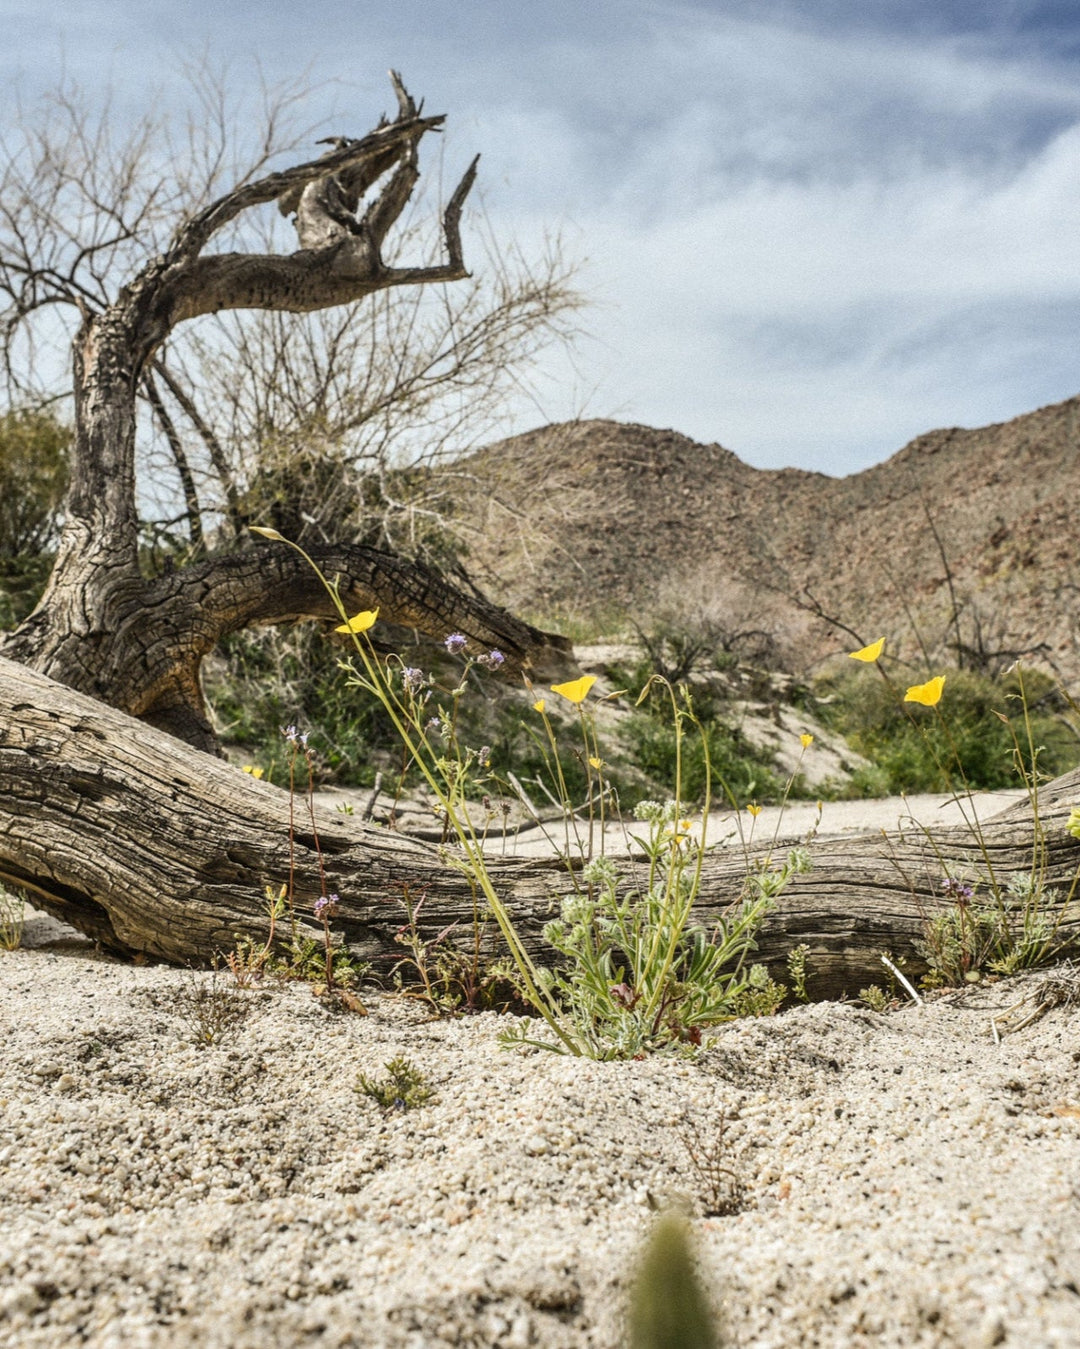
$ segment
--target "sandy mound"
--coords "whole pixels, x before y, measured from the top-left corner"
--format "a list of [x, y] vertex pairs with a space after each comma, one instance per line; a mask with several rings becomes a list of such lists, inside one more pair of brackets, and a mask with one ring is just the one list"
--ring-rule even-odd
[[[369, 1018], [328, 1013], [304, 986], [239, 994], [242, 1020], [205, 1049], [191, 1043], [195, 992], [211, 975], [113, 963], [36, 917], [26, 935], [47, 945], [0, 956], [0, 1004], [6, 1048], [0, 1070], [4, 1133], [0, 1158], [0, 1343], [6, 1346], [200, 1346], [229, 1349], [299, 1346], [620, 1346], [628, 1271], [658, 1202], [691, 1205], [702, 1266], [729, 1344], [748, 1346], [1065, 1346], [1080, 1343], [1080, 1013], [1060, 1006], [995, 1044], [990, 1018], [1038, 987], [1042, 974], [879, 1015], [858, 1007], [826, 1003], [724, 1028], [698, 1059], [599, 1064], [497, 1048], [498, 1017], [432, 1023], [416, 1005], [376, 995]], [[723, 1110], [732, 1118], [720, 1156], [746, 1187], [739, 1211], [720, 1217], [680, 1135], [685, 1119], [712, 1145]], [[409, 1057], [439, 1098], [412, 1111], [387, 1113], [354, 1090], [358, 1072], [377, 1075], [395, 1055]]]

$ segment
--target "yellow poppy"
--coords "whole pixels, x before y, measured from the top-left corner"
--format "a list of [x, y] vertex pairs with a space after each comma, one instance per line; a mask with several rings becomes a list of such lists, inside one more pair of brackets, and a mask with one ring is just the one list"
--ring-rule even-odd
[[761, 813], [762, 807], [756, 804], [750, 804], [747, 806], [747, 810], [755, 819]]
[[253, 778], [261, 780], [264, 775], [264, 769], [261, 767], [256, 767], [249, 765], [245, 765], [242, 770], [246, 774], [250, 774]]
[[552, 687], [552, 691], [576, 705], [581, 704], [597, 680], [596, 676], [584, 675], [578, 679], [558, 685]]
[[814, 735], [807, 733], [800, 735], [800, 744], [804, 750], [810, 747], [814, 739]]
[[868, 663], [874, 663], [881, 657], [886, 638], [882, 637], [875, 642], [856, 651], [849, 653], [849, 658]]
[[341, 633], [362, 633], [367, 631], [373, 626], [377, 619], [379, 611], [377, 607], [375, 610], [360, 612], [344, 624], [336, 626], [335, 631]]
[[923, 684], [909, 687], [906, 692], [904, 701], [916, 703], [929, 707], [935, 707], [941, 699], [946, 676], [937, 676]]
[[533, 710], [539, 713], [543, 713], [545, 709], [545, 700], [542, 698], [537, 700], [532, 704]]
[[601, 759], [595, 756], [589, 756], [588, 762], [591, 767], [596, 770], [600, 770], [602, 767], [602, 763]]

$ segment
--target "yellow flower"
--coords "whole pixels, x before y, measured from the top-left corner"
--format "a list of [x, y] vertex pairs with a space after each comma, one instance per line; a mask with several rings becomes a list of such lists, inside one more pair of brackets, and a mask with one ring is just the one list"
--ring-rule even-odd
[[584, 675], [578, 679], [558, 685], [552, 687], [552, 692], [556, 693], [576, 705], [580, 705], [596, 682], [596, 676]]
[[533, 710], [542, 714], [545, 709], [545, 699], [541, 698], [532, 703]]
[[600, 770], [602, 767], [602, 760], [595, 756], [590, 756], [588, 762], [591, 767], [596, 770]]
[[881, 657], [886, 638], [882, 637], [875, 642], [856, 651], [848, 654], [850, 658], [867, 663], [874, 663]]
[[800, 744], [804, 750], [810, 747], [814, 739], [814, 735], [807, 733], [800, 735]]
[[253, 778], [261, 780], [264, 775], [264, 769], [261, 767], [257, 767], [250, 765], [245, 765], [242, 770], [246, 774], [250, 774]]
[[675, 847], [679, 847], [690, 838], [689, 831], [693, 824], [692, 820], [687, 819], [675, 822], [667, 826], [667, 833], [671, 835], [672, 842]]
[[747, 806], [747, 810], [755, 819], [761, 813], [762, 807], [756, 804], [750, 804]]
[[341, 633], [362, 633], [367, 631], [373, 626], [377, 619], [379, 611], [377, 607], [375, 610], [360, 612], [344, 624], [336, 626], [335, 631]]
[[937, 676], [923, 684], [909, 687], [906, 692], [904, 701], [917, 703], [925, 706], [932, 707], [936, 706], [941, 699], [946, 676]]

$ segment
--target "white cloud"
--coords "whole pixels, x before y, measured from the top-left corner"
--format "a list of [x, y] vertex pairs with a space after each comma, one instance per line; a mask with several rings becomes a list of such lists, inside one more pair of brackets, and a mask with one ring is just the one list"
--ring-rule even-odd
[[[461, 0], [448, 26], [432, 27], [419, 0], [354, 5], [314, 0], [301, 10], [268, 0], [253, 46], [247, 6], [148, 8], [113, 0], [45, 26], [75, 73], [91, 83], [105, 53], [120, 77], [145, 82], [149, 53], [170, 53], [182, 30], [194, 48], [205, 38], [213, 55], [244, 51], [234, 79], [252, 82], [256, 53], [273, 76], [313, 62], [314, 80], [345, 79], [317, 96], [322, 108], [349, 106], [360, 131], [387, 101], [380, 71], [392, 60], [449, 120], [444, 146], [447, 179], [481, 149], [484, 205], [495, 231], [534, 246], [563, 222], [591, 259], [583, 281], [599, 302], [590, 318], [597, 337], [580, 352], [579, 374], [553, 362], [545, 389], [547, 415], [569, 415], [594, 388], [587, 407], [720, 440], [753, 461], [844, 471], [879, 458], [929, 426], [1001, 418], [1076, 392], [1080, 379], [1068, 341], [1080, 314], [1080, 83], [1067, 59], [993, 38], [913, 37], [835, 26], [828, 32], [684, 4], [619, 0], [506, 6], [502, 0]], [[25, 5], [12, 7], [6, 67], [44, 78], [50, 61]], [[522, 405], [522, 422], [536, 422], [537, 409]], [[171, 80], [176, 60], [157, 69]]]
[[[606, 127], [608, 144], [618, 143], [617, 173], [595, 162], [606, 134], [580, 114], [532, 122], [528, 106], [484, 120], [495, 142], [491, 158], [511, 164], [503, 208], [493, 192], [491, 214], [519, 234], [540, 233], [544, 199], [565, 203], [589, 249], [591, 282], [604, 303], [593, 321], [600, 341], [589, 355], [603, 378], [592, 408], [609, 404], [622, 415], [721, 440], [758, 464], [792, 463], [845, 472], [894, 451], [906, 438], [937, 424], [974, 423], [1012, 415], [1075, 392], [1079, 383], [1068, 335], [1080, 310], [1080, 193], [1080, 93], [1054, 67], [941, 44], [827, 37], [725, 21], [708, 32], [663, 25], [647, 53], [636, 34], [588, 86], [592, 104], [631, 108], [626, 123]], [[542, 146], [527, 182], [522, 147]]]

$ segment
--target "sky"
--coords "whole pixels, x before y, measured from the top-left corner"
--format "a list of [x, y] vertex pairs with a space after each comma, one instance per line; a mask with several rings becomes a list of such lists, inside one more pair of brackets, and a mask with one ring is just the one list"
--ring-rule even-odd
[[1080, 5], [1016, 0], [434, 0], [212, 0], [0, 0], [0, 79], [28, 107], [64, 73], [92, 93], [113, 85], [118, 117], [136, 114], [150, 98], [183, 99], [183, 65], [203, 55], [225, 67], [238, 96], [268, 82], [306, 77], [313, 88], [304, 115], [345, 134], [362, 135], [392, 103], [384, 72], [393, 65], [428, 109], [449, 115], [440, 157], [448, 179], [482, 153], [477, 202], [494, 237], [538, 256], [552, 234], [580, 264], [579, 284], [591, 301], [573, 360], [552, 356], [531, 398], [511, 410], [513, 430], [576, 415], [620, 417], [719, 442], [760, 468], [795, 466], [840, 475], [878, 463], [927, 429], [1002, 421], [1080, 391]]

